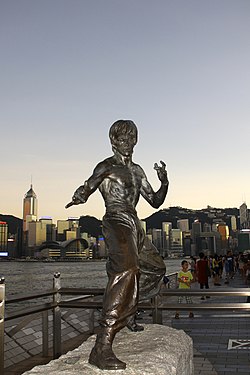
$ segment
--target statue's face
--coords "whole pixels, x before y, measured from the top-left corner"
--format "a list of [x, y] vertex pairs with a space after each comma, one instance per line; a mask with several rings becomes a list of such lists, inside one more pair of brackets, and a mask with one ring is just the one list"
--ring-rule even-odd
[[121, 155], [126, 156], [130, 156], [133, 154], [133, 150], [136, 143], [136, 139], [133, 135], [129, 134], [121, 134], [115, 139], [112, 145]]

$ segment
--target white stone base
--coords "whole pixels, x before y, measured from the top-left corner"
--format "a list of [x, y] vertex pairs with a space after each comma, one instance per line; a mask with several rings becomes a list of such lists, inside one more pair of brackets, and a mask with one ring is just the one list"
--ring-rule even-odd
[[118, 358], [125, 362], [128, 367], [124, 370], [101, 370], [93, 366], [88, 363], [88, 358], [95, 341], [95, 334], [76, 349], [45, 365], [37, 366], [22, 375], [90, 375], [103, 374], [140, 375], [193, 375], [194, 371], [193, 362], [193, 345], [192, 340], [184, 331], [171, 328], [166, 326], [153, 324], [144, 325], [144, 331], [135, 333], [125, 328], [116, 335], [113, 345], [113, 349]]

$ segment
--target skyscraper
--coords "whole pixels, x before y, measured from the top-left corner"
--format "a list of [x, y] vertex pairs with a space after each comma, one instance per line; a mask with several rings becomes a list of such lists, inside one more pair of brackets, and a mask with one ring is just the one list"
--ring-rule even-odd
[[162, 226], [163, 240], [163, 255], [164, 257], [170, 255], [170, 249], [172, 233], [172, 223], [170, 222], [162, 222]]
[[248, 211], [246, 203], [245, 202], [240, 206], [239, 210], [240, 216], [240, 223], [241, 229], [245, 229], [248, 228]]
[[177, 228], [181, 230], [183, 232], [189, 232], [189, 220], [187, 219], [181, 219], [177, 220]]
[[1, 256], [5, 256], [7, 255], [8, 245], [8, 224], [6, 222], [0, 221], [0, 258]]
[[23, 230], [24, 232], [28, 230], [28, 222], [37, 220], [37, 197], [33, 189], [32, 184], [29, 190], [25, 195], [23, 202]]

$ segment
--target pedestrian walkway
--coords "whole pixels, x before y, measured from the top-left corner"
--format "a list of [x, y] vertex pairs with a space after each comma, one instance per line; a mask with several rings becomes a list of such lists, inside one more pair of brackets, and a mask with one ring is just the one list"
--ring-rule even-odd
[[[193, 339], [194, 351], [194, 359], [195, 375], [231, 375], [235, 374], [250, 375], [250, 312], [229, 311], [225, 313], [224, 311], [218, 312], [208, 311], [195, 313], [194, 319], [188, 319], [188, 311], [181, 311], [179, 320], [174, 319], [174, 312], [166, 312], [163, 323], [168, 324], [177, 329], [182, 329]], [[246, 297], [214, 297], [201, 301], [199, 297], [192, 297], [194, 303], [199, 302], [205, 303], [222, 302], [224, 300], [228, 302], [246, 302]], [[225, 285], [222, 280], [221, 286], [214, 287], [211, 279], [210, 282], [210, 288], [241, 287], [246, 287], [240, 275], [236, 274], [234, 279], [230, 280], [229, 285]], [[199, 288], [199, 284], [195, 283], [192, 287]]]

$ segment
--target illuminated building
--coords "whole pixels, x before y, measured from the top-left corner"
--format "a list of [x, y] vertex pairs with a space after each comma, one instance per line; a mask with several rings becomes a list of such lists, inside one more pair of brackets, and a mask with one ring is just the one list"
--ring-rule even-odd
[[235, 216], [231, 216], [231, 225], [232, 231], [237, 231], [237, 220]]
[[57, 241], [63, 241], [73, 239], [80, 237], [80, 233], [79, 222], [78, 218], [70, 217], [66, 220], [58, 220], [57, 223]]
[[34, 248], [41, 245], [42, 243], [46, 241], [46, 224], [40, 221], [33, 221], [28, 224], [28, 247], [30, 248]]
[[222, 249], [226, 249], [228, 248], [229, 232], [229, 227], [227, 225], [223, 224], [219, 224], [217, 227], [217, 231], [220, 233], [221, 239], [221, 247]]
[[23, 230], [26, 231], [28, 230], [28, 221], [35, 221], [37, 218], [37, 197], [33, 189], [32, 184], [29, 190], [25, 195], [23, 202]]
[[8, 256], [8, 225], [6, 222], [0, 221], [0, 257], [4, 256]]

